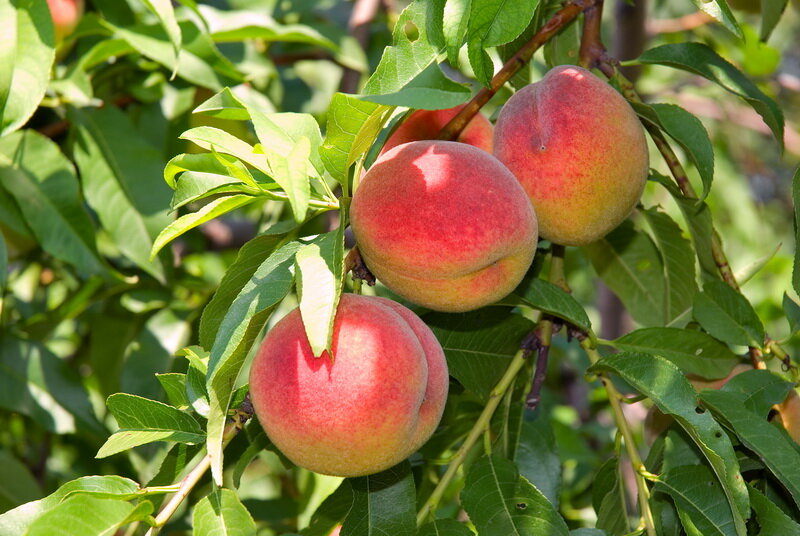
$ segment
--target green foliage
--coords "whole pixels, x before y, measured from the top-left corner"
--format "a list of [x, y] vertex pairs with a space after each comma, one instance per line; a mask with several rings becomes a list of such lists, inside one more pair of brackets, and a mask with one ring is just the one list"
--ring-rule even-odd
[[[449, 109], [494, 86], [484, 112], [492, 118], [513, 92], [559, 64], [586, 64], [589, 15], [567, 24], [560, 14], [574, 5], [555, 1], [413, 0], [396, 14], [388, 1], [361, 23], [354, 16], [366, 2], [309, 2], [94, 0], [73, 33], [57, 45], [47, 0], [0, 0], [0, 464], [0, 535], [205, 534], [328, 536], [341, 525], [341, 535], [473, 536], [800, 535], [800, 451], [784, 421], [797, 391], [800, 321], [800, 182], [796, 80], [798, 13], [786, 0], [760, 1], [760, 13], [748, 14], [724, 0], [652, 4], [645, 52], [622, 65], [641, 68], [634, 87], [604, 66], [647, 128], [679, 151], [665, 159], [652, 145], [650, 180], [640, 204], [628, 220], [597, 243], [565, 252], [544, 241], [522, 283], [507, 298], [479, 310], [454, 315], [415, 309], [444, 348], [450, 375], [450, 392], [441, 423], [429, 441], [406, 461], [380, 474], [344, 479], [310, 473], [286, 460], [253, 417], [245, 378], [258, 343], [279, 318], [298, 305], [312, 352], [318, 356], [332, 347], [336, 308], [343, 291], [398, 299], [384, 285], [363, 286], [348, 226], [348, 207], [361, 176], [408, 109]], [[637, 33], [607, 6], [601, 33], [612, 56]], [[525, 66], [510, 58], [538, 32], [556, 26], [558, 30]], [[668, 34], [658, 29], [697, 8], [714, 22]], [[533, 376], [544, 379], [536, 409], [525, 407]], [[616, 295], [623, 307], [607, 306], [600, 280]], [[728, 375], [744, 362], [766, 368]]]

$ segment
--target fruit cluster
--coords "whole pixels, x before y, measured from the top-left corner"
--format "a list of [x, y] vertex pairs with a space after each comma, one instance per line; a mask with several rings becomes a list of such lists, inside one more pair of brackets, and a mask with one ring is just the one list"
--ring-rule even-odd
[[[633, 110], [615, 90], [581, 67], [565, 66], [552, 69], [542, 80], [517, 92], [505, 105], [494, 128], [481, 114], [471, 121], [457, 142], [435, 141], [437, 134], [459, 109], [413, 112], [394, 132], [354, 193], [350, 211], [351, 225], [364, 263], [385, 286], [409, 301], [431, 309], [448, 312], [470, 311], [495, 302], [510, 293], [520, 282], [535, 256], [538, 236], [563, 245], [583, 245], [601, 238], [627, 217], [641, 196], [648, 170], [648, 154], [644, 134]], [[268, 333], [254, 362], [249, 382], [256, 412], [271, 441], [296, 464], [324, 474], [355, 476], [381, 471], [405, 459], [431, 436], [441, 417], [449, 388], [445, 354], [430, 329], [411, 311], [391, 300], [344, 294], [335, 317], [332, 355], [315, 359], [308, 343], [299, 310], [293, 311]]]

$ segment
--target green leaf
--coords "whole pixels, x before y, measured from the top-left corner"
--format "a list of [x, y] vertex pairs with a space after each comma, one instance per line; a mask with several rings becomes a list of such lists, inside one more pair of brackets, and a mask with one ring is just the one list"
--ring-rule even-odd
[[777, 375], [767, 370], [747, 370], [736, 375], [721, 387], [722, 391], [744, 395], [742, 402], [747, 409], [756, 413], [765, 419], [773, 406], [784, 401], [789, 393], [795, 387], [793, 383], [785, 381]]
[[121, 252], [144, 270], [163, 283], [165, 279], [165, 268], [161, 259], [149, 257], [152, 243], [162, 229], [173, 221], [167, 210], [170, 193], [160, 179], [163, 157], [145, 138], [136, 134], [136, 129], [130, 118], [116, 107], [108, 106], [100, 109], [74, 109], [70, 115], [72, 122], [77, 126], [73, 152], [81, 174], [85, 198]]
[[592, 505], [598, 516], [596, 526], [613, 534], [623, 534], [630, 531], [629, 523], [627, 517], [627, 506], [624, 502], [624, 494], [621, 482], [617, 458], [611, 458], [602, 465], [595, 475], [592, 484]]
[[285, 240], [285, 233], [279, 229], [273, 231], [268, 230], [264, 233], [252, 239], [241, 248], [235, 260], [226, 271], [213, 297], [204, 310], [200, 322], [200, 344], [205, 348], [210, 350], [214, 343], [218, 329], [231, 305], [239, 293], [253, 275], [256, 270]]
[[585, 331], [591, 330], [591, 323], [585, 311], [578, 301], [571, 295], [556, 285], [538, 278], [530, 278], [523, 281], [513, 294], [502, 300], [501, 304], [520, 303], [547, 313], [562, 319]]
[[695, 296], [693, 311], [694, 317], [709, 334], [725, 342], [745, 346], [751, 345], [757, 347], [762, 345], [765, 337], [763, 325], [751, 305], [743, 295], [721, 281], [709, 281], [704, 286], [703, 291]]
[[464, 524], [452, 519], [438, 519], [420, 527], [416, 536], [474, 536], [474, 533]]
[[42, 495], [39, 485], [27, 467], [11, 454], [5, 450], [0, 450], [0, 464], [3, 468], [3, 477], [0, 481], [0, 511], [4, 512], [24, 503], [35, 500]]
[[0, 407], [28, 416], [45, 430], [57, 434], [69, 434], [81, 430], [87, 432], [97, 440], [101, 440], [108, 432], [97, 420], [88, 393], [82, 384], [80, 376], [64, 361], [36, 342], [17, 339], [6, 332], [0, 339]]
[[646, 233], [638, 232], [630, 221], [626, 221], [602, 239], [583, 248], [597, 273], [609, 287], [620, 299], [635, 320], [646, 326], [666, 324], [665, 311], [666, 283], [664, 277], [664, 265], [660, 254], [652, 240]]
[[[178, 176], [185, 172], [191, 172], [207, 174], [213, 176], [226, 176], [230, 182], [242, 181], [251, 186], [256, 187], [255, 180], [247, 176], [249, 170], [236, 158], [216, 152], [195, 154], [187, 153], [178, 155], [169, 160], [164, 169], [164, 179], [169, 187], [175, 191], [178, 187]], [[234, 142], [246, 147], [248, 152], [253, 151], [251, 147], [237, 138], [229, 135]], [[231, 166], [238, 169], [237, 175], [241, 174], [245, 176], [247, 180], [243, 180], [231, 173]], [[219, 130], [220, 135], [227, 135], [223, 131]]]
[[514, 536], [545, 534], [552, 536], [567, 536], [569, 531], [565, 522], [554, 508], [535, 486], [519, 475], [516, 467], [511, 461], [495, 456], [483, 456], [469, 468], [461, 495], [461, 504], [480, 534]]
[[558, 506], [562, 475], [562, 469], [555, 437], [551, 424], [546, 415], [540, 414], [532, 420], [520, 419], [519, 428], [514, 435], [514, 442], [511, 447], [513, 453], [510, 457], [518, 467], [521, 476], [533, 484], [553, 505]]
[[706, 13], [718, 21], [728, 30], [740, 39], [743, 39], [742, 29], [729, 7], [726, 0], [716, 0], [712, 1], [698, 0], [692, 0], [698, 9]]
[[180, 410], [184, 410], [188, 409], [190, 404], [186, 392], [186, 374], [182, 373], [161, 373], [155, 375], [167, 396], [169, 403]]
[[800, 452], [794, 448], [790, 440], [762, 416], [748, 409], [745, 405], [745, 395], [726, 391], [706, 389], [700, 393], [700, 400], [739, 437], [743, 445], [756, 454], [789, 491], [796, 504], [800, 506]]
[[29, 0], [12, 2], [3, 0], [0, 4], [0, 20], [2, 20], [2, 35], [0, 39], [0, 136], [7, 135], [25, 124], [37, 108], [45, 94], [55, 56], [54, 51], [55, 34], [50, 13], [46, 2]]
[[316, 510], [312, 516], [308, 526], [301, 531], [302, 536], [329, 536], [333, 528], [340, 524], [350, 510], [353, 503], [353, 494], [350, 480], [345, 479], [334, 492], [329, 495]]
[[669, 494], [674, 500], [680, 513], [681, 509], [689, 517], [696, 528], [703, 536], [735, 536], [747, 533], [738, 531], [724, 492], [710, 470], [705, 465], [687, 465], [673, 468], [661, 475], [654, 488], [654, 492], [663, 492]]
[[236, 492], [229, 489], [222, 488], [216, 490], [199, 501], [194, 508], [192, 519], [192, 525], [195, 534], [216, 534], [228, 536], [256, 536], [256, 527], [255, 522], [246, 508], [241, 502]]
[[353, 495], [353, 504], [344, 522], [340, 536], [357, 536], [363, 534], [383, 534], [397, 536], [413, 536], [416, 532], [415, 514], [416, 510], [416, 498], [414, 480], [409, 462], [405, 461], [400, 464], [377, 474], [351, 479]]
[[50, 254], [75, 266], [78, 271], [84, 274], [101, 274], [106, 271], [96, 250], [93, 225], [82, 204], [79, 184], [72, 165], [61, 152], [57, 144], [35, 131], [29, 129], [0, 138], [0, 183], [16, 201], [28, 225], [44, 249]]
[[[440, 109], [453, 107], [466, 101], [470, 95], [470, 89], [451, 80], [444, 75], [436, 61], [443, 48], [434, 43], [436, 37], [428, 33], [428, 11], [434, 9], [432, 3], [416, 0], [403, 10], [395, 25], [393, 32], [393, 45], [385, 49], [378, 66], [363, 88], [364, 99], [381, 104], [393, 106], [404, 106], [420, 109]], [[409, 33], [415, 34], [412, 39]]]
[[477, 77], [485, 86], [489, 87], [493, 73], [493, 64], [485, 52], [486, 48], [502, 45], [514, 40], [525, 30], [533, 16], [538, 0], [526, 0], [511, 2], [504, 0], [484, 0], [471, 3], [469, 16], [467, 20], [467, 39], [470, 63]]
[[[99, 493], [113, 493], [121, 495], [135, 493], [140, 487], [131, 480], [118, 476], [86, 476], [67, 482], [50, 495], [42, 499], [24, 504], [0, 515], [0, 536], [19, 536], [26, 533], [27, 528], [44, 513], [59, 505], [66, 496], [79, 491], [85, 491]], [[55, 532], [60, 535], [63, 532]]]
[[118, 393], [108, 398], [107, 406], [116, 419], [120, 429], [110, 437], [97, 453], [96, 458], [103, 458], [137, 446], [155, 441], [172, 441], [191, 444], [200, 443], [205, 439], [202, 429], [192, 416], [166, 404], [133, 395]]
[[706, 129], [697, 117], [677, 105], [669, 104], [653, 104], [631, 103], [638, 115], [662, 130], [680, 144], [697, 169], [703, 184], [703, 192], [701, 200], [705, 199], [709, 192], [713, 181], [714, 165], [714, 157], [713, 148]]
[[788, 0], [767, 0], [761, 2], [761, 24], [759, 38], [760, 41], [765, 42], [769, 39], [775, 27], [780, 20], [788, 3]]
[[347, 181], [349, 167], [359, 158], [367, 152], [377, 137], [393, 108], [362, 100], [353, 96], [337, 92], [333, 97], [329, 106], [326, 127], [326, 135], [320, 153], [326, 169], [341, 185]]
[[236, 380], [243, 365], [248, 351], [274, 309], [290, 290], [294, 281], [294, 257], [300, 246], [298, 242], [291, 242], [274, 251], [256, 270], [231, 304], [219, 327], [211, 350], [206, 384], [209, 396], [208, 435], [208, 451], [212, 460], [212, 475], [219, 486], [222, 482], [222, 437], [228, 408]]
[[256, 198], [249, 195], [239, 194], [219, 198], [210, 202], [197, 211], [180, 217], [162, 230], [155, 240], [149, 257], [154, 258], [165, 245], [186, 232], [204, 223], [234, 210], [242, 207], [256, 200]]
[[8, 269], [8, 251], [5, 240], [4, 235], [0, 232], [0, 295], [5, 287], [7, 281]]
[[443, 26], [442, 31], [446, 46], [448, 61], [453, 65], [457, 65], [459, 51], [463, 44], [466, 37], [468, 23], [470, 14], [471, 0], [446, 0], [443, 10]]
[[712, 255], [712, 238], [713, 230], [710, 211], [706, 203], [690, 198], [684, 197], [675, 183], [670, 179], [656, 172], [652, 172], [651, 178], [662, 184], [670, 193], [675, 200], [683, 215], [693, 240], [694, 248], [704, 276], [711, 278], [719, 278], [719, 273]]
[[660, 356], [672, 362], [687, 374], [691, 374], [707, 379], [717, 379], [727, 376], [740, 359], [726, 346], [707, 334], [697, 331], [675, 328], [666, 328], [652, 327], [633, 331], [615, 340], [613, 346], [625, 351], [641, 352]]
[[783, 310], [790, 327], [791, 334], [794, 334], [800, 331], [800, 305], [796, 302], [786, 293], [784, 293], [783, 300]]
[[[205, 126], [189, 129], [180, 136], [204, 149], [230, 155], [235, 157], [271, 177], [272, 171], [265, 154], [256, 151], [254, 147], [240, 139], [218, 128]], [[173, 174], [175, 170], [168, 165], [165, 171], [165, 179], [170, 182], [168, 176]], [[253, 182], [252, 186], [256, 186]]]
[[302, 138], [291, 149], [285, 158], [279, 155], [270, 156], [270, 163], [274, 173], [273, 177], [277, 183], [283, 187], [287, 194], [294, 218], [297, 223], [302, 223], [306, 217], [311, 190], [307, 170], [309, 166], [309, 158], [311, 154], [311, 147], [308, 138]]
[[198, 29], [192, 22], [186, 21], [179, 23], [179, 28], [182, 35], [183, 46], [176, 58], [173, 44], [162, 26], [116, 26], [104, 20], [102, 24], [114, 32], [114, 37], [122, 39], [134, 50], [162, 65], [190, 83], [218, 91], [225, 86], [232, 86], [242, 82], [243, 78], [230, 61], [221, 54], [208, 34]]
[[760, 492], [751, 486], [748, 486], [751, 504], [756, 514], [760, 528], [759, 536], [769, 536], [773, 535], [790, 536], [800, 536], [800, 525], [789, 517], [776, 505]]
[[315, 357], [319, 357], [326, 351], [330, 353], [332, 348], [334, 319], [342, 289], [344, 250], [344, 235], [341, 227], [335, 230], [320, 236], [301, 248], [296, 255], [297, 288], [300, 312], [310, 346]]
[[242, 184], [238, 179], [225, 175], [192, 171], [186, 171], [181, 174], [176, 184], [176, 189], [169, 207], [174, 211], [190, 203], [195, 202], [210, 196], [225, 194], [256, 194], [249, 186]]
[[650, 398], [663, 413], [672, 415], [693, 439], [711, 465], [724, 490], [734, 516], [737, 533], [743, 536], [746, 532], [744, 520], [750, 515], [747, 494], [732, 445], [728, 437], [708, 412], [697, 411], [695, 391], [681, 372], [674, 364], [660, 357], [637, 353], [624, 352], [607, 356], [588, 369], [595, 372], [608, 371], [618, 375], [640, 393]]
[[176, 19], [173, 6], [171, 0], [144, 0], [145, 5], [157, 16], [160, 22], [173, 46], [175, 55], [175, 65], [177, 66], [178, 55], [180, 54], [182, 39], [181, 30]]
[[147, 501], [143, 502], [137, 507], [130, 503], [118, 500], [97, 498], [86, 495], [77, 495], [69, 498], [43, 514], [32, 523], [25, 534], [29, 536], [51, 536], [55, 534], [70, 534], [70, 536], [101, 536], [112, 535], [122, 526], [131, 522], [145, 519], [152, 511], [153, 505]]
[[799, 166], [794, 175], [792, 182], [792, 197], [794, 210], [795, 244], [795, 252], [793, 265], [792, 282], [792, 286], [796, 294], [800, 295], [800, 168]]
[[[641, 63], [666, 65], [685, 70], [704, 77], [732, 93], [741, 97], [763, 118], [781, 147], [783, 147], [784, 118], [780, 109], [774, 101], [765, 94], [736, 68], [706, 45], [699, 43], [677, 43], [664, 45], [646, 51], [638, 59]], [[710, 1], [703, 4], [710, 5]]]
[[533, 329], [533, 323], [519, 315], [510, 313], [506, 307], [490, 307], [468, 313], [454, 314], [433, 313], [425, 315], [423, 319], [431, 328], [444, 349], [450, 374], [466, 388], [486, 400], [492, 388], [496, 385], [514, 354], [518, 351], [523, 337]]
[[[247, 106], [261, 145], [260, 149], [264, 151], [271, 166], [275, 168], [274, 161], [279, 163], [288, 158], [292, 151], [296, 151], [299, 143], [309, 143], [308, 153], [303, 160], [298, 156], [294, 156], [294, 160], [299, 161], [293, 165], [305, 175], [317, 177], [321, 176], [324, 166], [318, 154], [322, 139], [318, 124], [312, 115], [287, 112], [283, 113], [272, 113], [268, 114]], [[273, 178], [283, 189], [291, 194], [290, 190], [296, 187], [288, 178], [282, 181], [283, 177], [276, 173]]]

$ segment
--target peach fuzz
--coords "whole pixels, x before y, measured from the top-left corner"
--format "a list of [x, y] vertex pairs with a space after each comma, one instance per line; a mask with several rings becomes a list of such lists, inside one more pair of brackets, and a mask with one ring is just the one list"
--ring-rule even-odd
[[[389, 137], [383, 147], [381, 154], [399, 145], [413, 141], [435, 140], [444, 126], [462, 109], [464, 105], [441, 110], [416, 110], [409, 114], [405, 119]], [[479, 112], [467, 125], [456, 141], [474, 146], [488, 152], [492, 152], [493, 127], [490, 121]]]
[[388, 299], [344, 294], [337, 309], [334, 325], [332, 356], [314, 357], [307, 339], [299, 309], [295, 309], [272, 328], [261, 345], [250, 372], [250, 392], [256, 415], [271, 441], [295, 464], [318, 473], [348, 477], [372, 474], [397, 464], [419, 448], [432, 434], [440, 421], [448, 391], [448, 371], [442, 348], [429, 328], [410, 310]]
[[352, 228], [362, 257], [372, 273], [394, 292], [412, 302], [438, 311], [457, 312], [472, 310], [494, 302], [511, 292], [521, 280], [534, 258], [538, 236], [536, 216], [524, 192], [512, 174], [489, 153], [462, 143], [442, 141], [417, 141], [395, 147], [379, 158], [363, 178], [353, 197], [350, 214]]
[[539, 221], [541, 237], [559, 244], [574, 246], [585, 245], [600, 239], [626, 219], [641, 197], [648, 173], [648, 150], [643, 130], [634, 111], [620, 94], [589, 71], [576, 66], [561, 66], [550, 70], [543, 79], [520, 90], [503, 106], [495, 126], [494, 153], [520, 181], [534, 205]]

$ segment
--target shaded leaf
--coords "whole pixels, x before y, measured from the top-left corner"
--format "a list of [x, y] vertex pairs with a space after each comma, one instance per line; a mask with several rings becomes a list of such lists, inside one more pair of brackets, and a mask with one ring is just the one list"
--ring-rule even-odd
[[786, 293], [784, 293], [783, 300], [783, 311], [789, 324], [791, 334], [794, 334], [800, 331], [800, 305], [796, 302]]
[[485, 400], [502, 375], [513, 355], [519, 350], [522, 339], [533, 327], [533, 323], [519, 315], [511, 314], [508, 309], [500, 307], [490, 307], [467, 313], [455, 314], [433, 313], [423, 316], [424, 320], [432, 329], [443, 348], [448, 362], [449, 373], [467, 388], [480, 396]]
[[461, 504], [480, 534], [488, 536], [534, 535], [545, 534], [552, 536], [567, 536], [569, 531], [565, 522], [552, 505], [532, 484], [518, 474], [516, 466], [508, 460], [494, 456], [483, 456], [469, 468], [461, 495]]
[[86, 495], [75, 495], [65, 500], [50, 510], [44, 513], [32, 523], [25, 534], [29, 536], [51, 536], [55, 534], [69, 534], [73, 536], [103, 536], [115, 533], [117, 529], [126, 524], [135, 521], [142, 520], [149, 516], [153, 508], [152, 503], [145, 501], [136, 506], [130, 503], [118, 500], [97, 498]]
[[556, 285], [539, 278], [530, 278], [523, 281], [513, 294], [501, 300], [500, 304], [511, 304], [521, 303], [560, 318], [586, 331], [591, 330], [591, 323], [585, 311], [578, 301], [571, 295]]
[[78, 271], [84, 274], [103, 274], [105, 270], [96, 249], [93, 225], [82, 204], [79, 185], [72, 164], [61, 152], [56, 144], [34, 130], [29, 129], [0, 138], [0, 182], [4, 188], [16, 201], [27, 223], [37, 240], [48, 253], [75, 266]]
[[750, 345], [760, 347], [763, 343], [765, 337], [763, 325], [751, 305], [743, 295], [721, 281], [709, 281], [704, 286], [703, 291], [695, 296], [693, 311], [693, 316], [709, 334], [725, 342], [745, 346]]
[[420, 527], [416, 536], [474, 536], [474, 533], [464, 524], [452, 519], [438, 519]]
[[710, 470], [705, 465], [687, 465], [673, 468], [661, 475], [654, 488], [654, 492], [659, 491], [669, 494], [674, 500], [679, 511], [683, 511], [701, 534], [709, 536], [731, 536], [744, 535], [747, 531], [738, 531], [724, 492]]
[[696, 410], [696, 393], [687, 380], [676, 366], [663, 358], [644, 354], [624, 352], [607, 356], [591, 367], [589, 371], [603, 371], [612, 372], [618, 375], [639, 392], [649, 397], [663, 413], [672, 415], [693, 439], [711, 465], [721, 484], [733, 513], [737, 533], [745, 534], [744, 520], [750, 515], [747, 494], [732, 445], [728, 437], [708, 412]]
[[635, 320], [646, 326], [667, 324], [665, 316], [665, 286], [663, 261], [654, 243], [646, 233], [637, 232], [630, 221], [626, 221], [602, 239], [583, 248], [597, 273], [614, 293], [619, 297]]
[[751, 504], [756, 514], [760, 527], [759, 536], [769, 536], [773, 535], [790, 536], [800, 536], [800, 525], [795, 521], [788, 517], [781, 509], [755, 488], [748, 486]]
[[0, 450], [0, 463], [3, 468], [3, 477], [0, 481], [0, 511], [5, 512], [21, 504], [36, 500], [42, 495], [39, 485], [27, 467], [11, 454], [5, 450]]
[[353, 505], [346, 517], [341, 532], [341, 536], [355, 536], [365, 534], [390, 534], [394, 536], [413, 536], [416, 531], [415, 515], [416, 511], [416, 498], [414, 481], [409, 462], [405, 462], [377, 474], [351, 479], [353, 498]]
[[612, 344], [617, 348], [628, 351], [641, 352], [658, 355], [671, 361], [685, 373], [694, 375], [707, 379], [725, 378], [739, 361], [738, 357], [725, 345], [705, 333], [686, 329], [653, 327], [636, 330], [616, 339]]
[[744, 39], [741, 27], [730, 9], [726, 0], [702, 1], [704, 0], [692, 0], [698, 9], [706, 13], [718, 21], [728, 30], [740, 39]]

